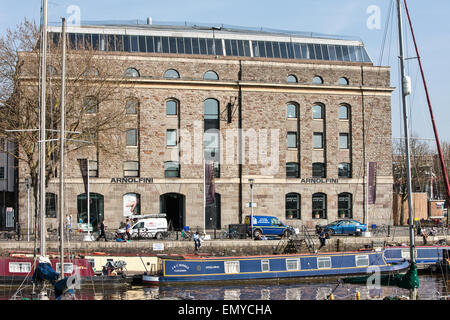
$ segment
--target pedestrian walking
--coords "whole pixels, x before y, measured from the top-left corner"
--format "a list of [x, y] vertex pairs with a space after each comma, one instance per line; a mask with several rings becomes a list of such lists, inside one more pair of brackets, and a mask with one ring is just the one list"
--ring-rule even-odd
[[326, 237], [327, 235], [323, 228], [321, 228], [319, 232], [319, 236], [320, 244], [319, 250], [326, 245]]
[[197, 250], [199, 249], [201, 245], [200, 238], [198, 230], [193, 236], [193, 238], [195, 246], [195, 251], [199, 251]]
[[100, 238], [104, 238], [105, 242], [107, 241], [105, 230], [106, 229], [104, 223], [104, 221], [102, 221], [99, 228], [100, 230], [100, 234], [98, 238], [97, 239], [98, 242], [100, 239]]
[[125, 226], [126, 232], [127, 240], [131, 240], [131, 236], [130, 232], [131, 228], [131, 223], [129, 219], [126, 219], [126, 228]]
[[67, 232], [72, 232], [72, 217], [71, 215], [67, 215], [66, 218], [66, 224]]
[[424, 229], [422, 229], [421, 233], [423, 240], [423, 244], [426, 245], [427, 243], [428, 234], [426, 230]]

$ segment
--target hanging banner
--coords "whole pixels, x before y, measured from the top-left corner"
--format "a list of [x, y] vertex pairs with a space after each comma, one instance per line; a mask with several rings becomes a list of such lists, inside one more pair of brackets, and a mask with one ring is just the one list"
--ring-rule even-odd
[[371, 204], [375, 204], [376, 198], [376, 177], [377, 163], [375, 162], [369, 162], [369, 169], [368, 176], [369, 174], [368, 181], [368, 203]]
[[215, 200], [215, 195], [214, 174], [214, 166], [213, 162], [206, 162], [205, 167], [205, 190], [206, 194], [205, 195], [206, 201], [206, 205], [214, 204]]
[[88, 189], [88, 159], [78, 159], [83, 180], [85, 188], [85, 192], [87, 195]]

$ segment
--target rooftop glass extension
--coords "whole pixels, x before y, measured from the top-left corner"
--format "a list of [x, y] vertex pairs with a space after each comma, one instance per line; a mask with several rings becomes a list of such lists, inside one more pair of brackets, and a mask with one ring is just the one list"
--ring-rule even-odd
[[[80, 32], [68, 32], [68, 40], [70, 48], [74, 50], [81, 50], [85, 48], [90, 48], [101, 51], [118, 52], [130, 52], [153, 53], [224, 56], [274, 58], [287, 59], [336, 61], [351, 62], [372, 62], [362, 43], [358, 45], [342, 44], [333, 39], [313, 38], [309, 40], [305, 37], [301, 42], [292, 37], [290, 41], [265, 41], [277, 36], [262, 32], [258, 34], [254, 32], [246, 34], [240, 33], [229, 33], [218, 34], [211, 31], [211, 38], [196, 36], [195, 32], [189, 32], [189, 36], [169, 36], [170, 33], [166, 32], [167, 36], [157, 30], [158, 35], [150, 34], [152, 29], [137, 30], [137, 34], [119, 34], [117, 25], [113, 34], [110, 30], [106, 33], [102, 28], [96, 27], [101, 33], [87, 33], [79, 27]], [[59, 43], [60, 33], [56, 32], [57, 28], [53, 27], [49, 37], [55, 44]], [[127, 27], [123, 33], [131, 33]], [[91, 27], [90, 31], [96, 29]], [[265, 39], [261, 41], [263, 35]], [[240, 37], [246, 39], [236, 39]]]

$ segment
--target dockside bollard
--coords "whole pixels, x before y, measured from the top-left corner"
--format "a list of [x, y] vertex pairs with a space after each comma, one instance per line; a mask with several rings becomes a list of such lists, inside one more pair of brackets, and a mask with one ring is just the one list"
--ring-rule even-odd
[[330, 293], [329, 300], [334, 300], [334, 296], [335, 295], [331, 294]]
[[356, 293], [356, 300], [361, 300], [360, 297], [360, 293], [358, 290]]

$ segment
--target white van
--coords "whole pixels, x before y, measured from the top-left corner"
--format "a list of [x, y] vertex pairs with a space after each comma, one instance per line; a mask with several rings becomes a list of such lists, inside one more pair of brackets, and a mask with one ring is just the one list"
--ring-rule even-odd
[[[159, 239], [163, 238], [164, 234], [168, 231], [167, 224], [166, 214], [148, 214], [150, 215], [129, 216], [128, 218], [133, 220], [138, 219], [131, 227], [130, 234], [132, 238], [154, 238]], [[118, 230], [118, 233], [125, 233], [125, 228], [123, 228]]]

